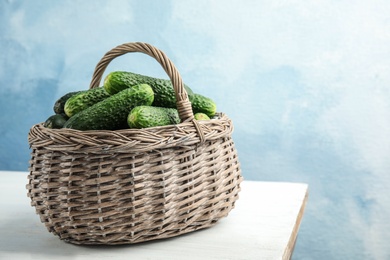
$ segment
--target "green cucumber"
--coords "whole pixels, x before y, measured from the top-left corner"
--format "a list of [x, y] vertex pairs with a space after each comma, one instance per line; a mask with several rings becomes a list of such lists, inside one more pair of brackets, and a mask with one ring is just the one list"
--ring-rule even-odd
[[142, 105], [151, 105], [153, 101], [154, 95], [152, 88], [146, 84], [139, 84], [111, 96], [83, 110], [73, 116], [65, 123], [64, 128], [69, 128], [81, 130], [116, 130], [126, 128], [128, 128], [127, 123], [127, 117], [129, 113], [134, 107]]
[[202, 95], [198, 94], [194, 94], [190, 96], [189, 95], [189, 100], [190, 100], [193, 111], [193, 113], [203, 113], [207, 115], [207, 116], [211, 118], [212, 117], [216, 114], [216, 103], [211, 99]]
[[64, 108], [66, 101], [73, 96], [83, 91], [73, 91], [75, 92], [70, 92], [64, 95], [58, 99], [55, 103], [53, 107], [54, 112], [57, 114], [63, 114], [65, 113]]
[[144, 128], [169, 125], [173, 124], [177, 124], [181, 122], [177, 109], [151, 106], [138, 106], [133, 108], [129, 114], [127, 120], [128, 124], [130, 128]]
[[[114, 94], [122, 90], [137, 84], [147, 84], [151, 86], [155, 94], [153, 106], [159, 107], [163, 107], [176, 108], [176, 98], [174, 89], [170, 80], [164, 79], [160, 79], [147, 76], [130, 72], [122, 71], [114, 71], [107, 75], [104, 81], [104, 87], [109, 94]], [[193, 91], [186, 85], [183, 85], [188, 95], [192, 95]]]
[[[158, 107], [177, 108], [175, 92], [170, 80], [159, 79], [130, 72], [120, 71], [116, 71], [108, 74], [104, 81], [104, 87], [109, 94], [116, 93], [133, 85], [143, 83], [149, 84], [152, 88], [155, 94], [154, 101], [152, 105]], [[193, 113], [197, 113], [199, 112], [204, 113], [210, 117], [214, 116], [216, 112], [216, 105], [213, 100], [205, 96], [193, 92], [188, 86], [184, 85], [188, 95], [189, 99], [192, 104]]]
[[44, 123], [44, 127], [52, 129], [58, 129], [62, 128], [67, 121], [68, 117], [64, 114], [55, 114], [47, 118], [47, 119]]
[[70, 97], [66, 102], [64, 106], [64, 110], [65, 114], [69, 117], [73, 116], [79, 112], [109, 97], [110, 96], [103, 87], [97, 87], [99, 88], [94, 88], [84, 91], [82, 91]]
[[194, 118], [197, 120], [210, 120], [210, 119], [206, 114], [202, 113], [196, 113], [195, 115], [194, 113]]

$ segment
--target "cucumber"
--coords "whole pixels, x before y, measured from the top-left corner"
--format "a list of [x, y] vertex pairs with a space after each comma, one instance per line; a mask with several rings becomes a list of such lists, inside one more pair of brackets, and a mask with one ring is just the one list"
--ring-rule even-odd
[[[143, 75], [130, 72], [122, 71], [114, 71], [107, 75], [104, 81], [104, 87], [109, 94], [114, 94], [122, 90], [137, 84], [147, 84], [151, 86], [155, 94], [153, 106], [160, 107], [176, 108], [176, 98], [174, 89], [170, 80], [162, 79], [155, 78]], [[186, 85], [184, 86], [189, 97], [194, 92]]]
[[216, 103], [211, 99], [205, 96], [198, 94], [194, 94], [190, 96], [189, 95], [189, 100], [190, 100], [193, 111], [193, 113], [203, 113], [207, 115], [207, 116], [211, 118], [212, 117], [216, 114]]
[[146, 84], [139, 84], [111, 96], [83, 110], [73, 116], [65, 123], [64, 128], [69, 128], [81, 130], [116, 130], [126, 128], [128, 128], [127, 123], [127, 117], [129, 113], [134, 107], [142, 105], [151, 105], [153, 101], [154, 95], [152, 88]]
[[82, 91], [70, 97], [66, 102], [64, 106], [64, 110], [65, 114], [69, 117], [73, 116], [79, 112], [109, 97], [110, 96], [103, 87], [97, 87], [99, 88], [94, 88], [84, 91]]
[[127, 120], [128, 124], [130, 128], [145, 128], [159, 126], [169, 125], [173, 124], [177, 124], [181, 122], [177, 109], [151, 106], [138, 106], [133, 108], [129, 114]]
[[54, 105], [53, 109], [56, 114], [63, 114], [65, 113], [64, 108], [66, 101], [71, 97], [83, 91], [73, 91], [75, 92], [70, 92], [64, 95], [57, 100]]
[[63, 127], [66, 122], [68, 118], [65, 114], [55, 114], [51, 116], [44, 122], [44, 127], [52, 129], [59, 129]]
[[194, 113], [194, 118], [197, 120], [210, 120], [210, 119], [206, 114], [202, 113], [196, 113], [195, 115]]
[[[127, 88], [135, 84], [145, 83], [151, 86], [155, 94], [154, 101], [152, 105], [158, 107], [175, 108], [177, 107], [175, 93], [172, 84], [170, 80], [159, 79], [130, 72], [120, 71], [116, 71], [108, 74], [104, 81], [104, 87], [108, 93], [112, 94]], [[184, 85], [188, 95], [189, 99], [192, 104], [193, 113], [201, 112], [211, 117], [216, 113], [216, 105], [213, 100], [205, 96], [193, 92], [188, 86]]]

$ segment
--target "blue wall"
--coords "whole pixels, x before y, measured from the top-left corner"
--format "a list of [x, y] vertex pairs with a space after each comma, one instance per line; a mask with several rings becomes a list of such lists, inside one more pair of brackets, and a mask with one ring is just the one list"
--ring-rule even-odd
[[[122, 43], [136, 41], [148, 42], [163, 50], [178, 68], [185, 82], [198, 92], [210, 96], [217, 102], [219, 110], [228, 114], [235, 124], [234, 137], [241, 161], [244, 177], [249, 180], [305, 182], [310, 185], [310, 197], [295, 252], [295, 259], [390, 259], [390, 223], [390, 195], [390, 101], [390, 3], [384, 0], [362, 1], [265, 1], [202, 0], [180, 1], [51, 1], [47, 0], [31, 1], [0, 0], [0, 163], [0, 170], [27, 170], [29, 157], [27, 134], [33, 124], [44, 121], [51, 114], [54, 100], [70, 91], [88, 88], [94, 67], [105, 52]], [[155, 61], [144, 55], [130, 54], [114, 60], [107, 70], [127, 70], [159, 77], [167, 77]]]

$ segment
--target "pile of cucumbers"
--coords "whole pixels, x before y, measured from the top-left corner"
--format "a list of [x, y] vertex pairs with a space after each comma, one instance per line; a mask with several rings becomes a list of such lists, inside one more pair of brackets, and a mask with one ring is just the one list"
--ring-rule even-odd
[[[105, 79], [103, 86], [86, 90], [67, 93], [56, 101], [53, 108], [55, 114], [49, 117], [44, 123], [44, 127], [55, 129], [64, 128], [68, 128], [80, 130], [113, 130], [133, 128], [138, 128], [136, 129], [175, 124], [181, 123], [176, 106], [176, 99], [174, 89], [170, 80], [156, 78], [125, 71], [115, 71], [108, 74]], [[200, 120], [210, 120], [216, 113], [216, 105], [213, 100], [205, 96], [193, 92], [188, 86], [184, 84], [187, 93], [192, 107], [195, 119]]]

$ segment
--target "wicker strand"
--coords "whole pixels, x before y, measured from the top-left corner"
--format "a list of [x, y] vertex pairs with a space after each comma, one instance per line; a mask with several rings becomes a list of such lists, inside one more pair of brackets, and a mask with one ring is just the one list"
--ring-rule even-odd
[[192, 120], [192, 121], [197, 132], [199, 136], [201, 146], [203, 144], [204, 144], [206, 139], [201, 126], [197, 120], [195, 119]]

